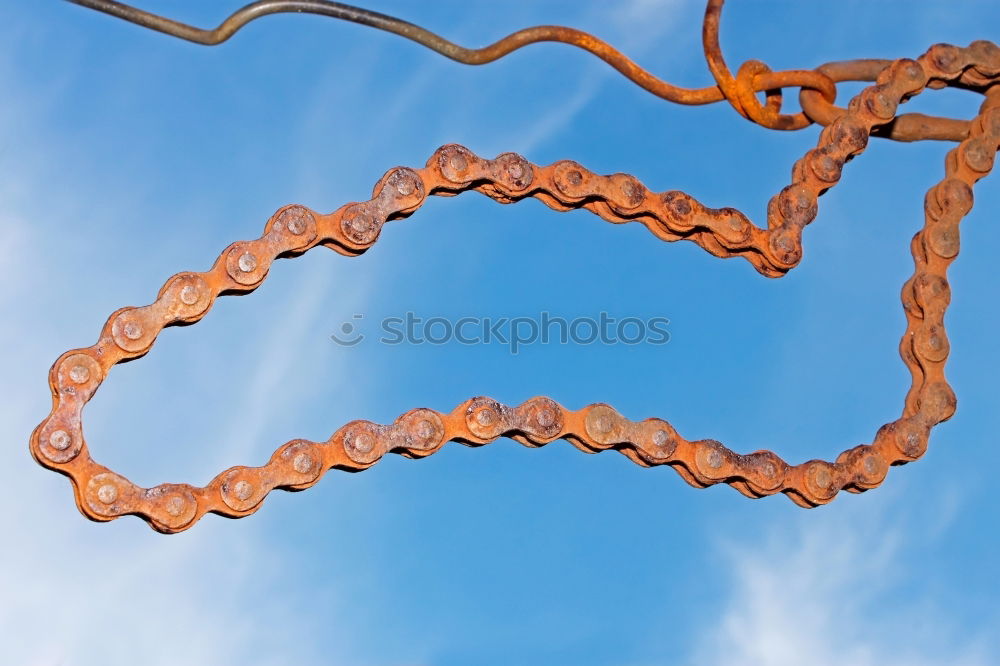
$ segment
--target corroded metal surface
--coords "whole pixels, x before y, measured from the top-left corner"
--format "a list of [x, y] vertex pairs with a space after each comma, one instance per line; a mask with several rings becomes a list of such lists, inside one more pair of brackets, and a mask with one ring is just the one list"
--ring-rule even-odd
[[[938, 44], [918, 59], [863, 66], [879, 70], [872, 85], [830, 116], [816, 146], [793, 166], [791, 183], [768, 202], [766, 227], [757, 227], [736, 209], [710, 209], [680, 191], [652, 192], [630, 174], [597, 175], [571, 160], [540, 167], [511, 152], [489, 161], [456, 144], [439, 148], [422, 168], [394, 167], [377, 182], [370, 200], [347, 204], [327, 215], [293, 204], [274, 213], [260, 238], [231, 244], [208, 271], [179, 273], [168, 280], [150, 306], [122, 308], [111, 315], [94, 345], [62, 354], [49, 373], [54, 407], [31, 436], [31, 453], [43, 465], [70, 477], [79, 509], [90, 519], [105, 521], [127, 514], [139, 515], [162, 533], [186, 530], [208, 511], [236, 518], [255, 512], [273, 488], [300, 490], [317, 483], [328, 469], [363, 471], [391, 452], [414, 458], [430, 455], [451, 440], [478, 447], [505, 435], [533, 448], [563, 438], [586, 453], [615, 449], [642, 466], [669, 465], [696, 488], [725, 482], [750, 498], [783, 493], [804, 508], [829, 503], [840, 490], [859, 492], [881, 484], [890, 466], [911, 462], [925, 453], [931, 428], [952, 416], [957, 401], [943, 374], [949, 349], [943, 317], [950, 298], [947, 270], [959, 251], [958, 223], [973, 206], [972, 185], [989, 172], [1000, 144], [1000, 85], [1000, 48], [986, 41], [963, 48]], [[250, 293], [263, 282], [274, 259], [297, 256], [321, 244], [349, 257], [359, 255], [375, 244], [386, 222], [411, 215], [430, 196], [476, 191], [504, 204], [534, 197], [557, 211], [585, 209], [612, 223], [640, 222], [662, 241], [691, 240], [717, 257], [744, 257], [764, 276], [779, 277], [798, 264], [802, 256], [801, 233], [817, 214], [817, 198], [839, 181], [844, 164], [864, 150], [871, 135], [898, 121], [897, 105], [927, 88], [958, 86], [983, 92], [986, 99], [976, 119], [962, 125], [963, 140], [945, 159], [945, 178], [926, 195], [924, 226], [911, 242], [916, 270], [901, 292], [908, 325], [899, 349], [913, 380], [900, 418], [877, 429], [870, 444], [849, 448], [832, 461], [812, 460], [793, 466], [768, 450], [739, 455], [714, 439], [688, 440], [662, 419], [631, 421], [604, 403], [569, 411], [548, 397], [536, 397], [518, 406], [505, 406], [487, 397], [472, 398], [448, 413], [423, 408], [411, 410], [387, 426], [359, 420], [346, 424], [324, 442], [293, 440], [279, 447], [264, 467], [230, 467], [202, 488], [180, 483], [141, 488], [94, 461], [85, 442], [81, 418], [83, 408], [115, 364], [145, 355], [163, 327], [200, 321], [220, 295]], [[779, 104], [751, 102], [719, 57], [712, 66], [723, 95], [743, 114], [763, 124], [794, 124], [796, 116], [781, 116]], [[707, 18], [722, 4], [711, 0]]]

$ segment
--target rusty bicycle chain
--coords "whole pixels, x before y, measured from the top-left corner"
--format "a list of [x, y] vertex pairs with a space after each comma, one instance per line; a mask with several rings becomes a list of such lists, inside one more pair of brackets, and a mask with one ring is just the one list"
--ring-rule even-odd
[[[348, 204], [327, 215], [296, 205], [283, 207], [270, 218], [260, 239], [231, 244], [208, 272], [182, 272], [168, 279], [151, 305], [119, 309], [110, 316], [95, 345], [63, 353], [50, 370], [53, 409], [31, 435], [30, 450], [39, 463], [70, 477], [79, 509], [89, 518], [103, 522], [127, 514], [136, 514], [162, 533], [184, 531], [209, 512], [235, 518], [255, 512], [272, 489], [302, 490], [316, 483], [328, 469], [363, 471], [391, 451], [414, 459], [432, 454], [450, 440], [476, 446], [506, 436], [534, 448], [562, 438], [586, 453], [615, 449], [642, 466], [668, 465], [696, 488], [725, 482], [751, 498], [783, 492], [801, 507], [828, 503], [841, 490], [860, 492], [880, 485], [892, 465], [913, 461], [925, 453], [931, 428], [952, 416], [957, 401], [943, 374], [949, 349], [943, 319], [950, 295], [946, 272], [959, 250], [958, 222], [972, 207], [972, 185], [990, 171], [1000, 143], [1000, 78], [1000, 47], [979, 41], [965, 49], [939, 43], [917, 60], [900, 59], [887, 66], [820, 135], [818, 145], [793, 165], [792, 183], [769, 201], [766, 230], [756, 226], [735, 208], [710, 209], [682, 192], [653, 193], [629, 174], [597, 175], [571, 160], [540, 167], [511, 152], [488, 161], [455, 144], [438, 149], [423, 168], [394, 167], [377, 182], [371, 200]], [[913, 380], [900, 418], [880, 428], [870, 444], [847, 449], [832, 462], [812, 460], [793, 466], [769, 450], [739, 455], [714, 439], [688, 440], [663, 419], [629, 420], [607, 404], [593, 404], [574, 412], [543, 396], [512, 407], [484, 397], [471, 398], [447, 414], [426, 408], [410, 410], [388, 425], [352, 420], [323, 442], [295, 439], [279, 447], [263, 467], [231, 467], [203, 487], [169, 483], [143, 489], [91, 459], [83, 434], [82, 411], [114, 364], [146, 355], [163, 327], [200, 321], [219, 295], [250, 293], [263, 282], [274, 259], [297, 256], [321, 244], [350, 257], [370, 249], [387, 221], [409, 216], [431, 195], [451, 196], [473, 189], [503, 204], [534, 197], [559, 212], [584, 208], [613, 223], [640, 222], [662, 241], [691, 240], [718, 257], [744, 257], [764, 276], [781, 276], [801, 261], [801, 230], [816, 217], [818, 196], [838, 182], [845, 163], [864, 150], [872, 131], [893, 121], [899, 104], [930, 86], [955, 85], [985, 92], [985, 101], [966, 138], [947, 155], [945, 178], [926, 194], [924, 226], [911, 242], [916, 270], [901, 292], [908, 325], [899, 349]]]

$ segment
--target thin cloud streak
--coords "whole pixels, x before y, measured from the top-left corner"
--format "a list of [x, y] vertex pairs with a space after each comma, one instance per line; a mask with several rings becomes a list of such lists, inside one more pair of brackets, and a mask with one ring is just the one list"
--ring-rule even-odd
[[[344, 367], [324, 367], [322, 374], [314, 374], [312, 383], [301, 381], [301, 368], [296, 367], [297, 351], [306, 339], [316, 334], [316, 321], [325, 297], [336, 290], [339, 305], [345, 311], [363, 312], [371, 297], [370, 292], [351, 279], [351, 266], [347, 257], [331, 256], [319, 266], [311, 267], [300, 280], [285, 311], [275, 313], [271, 327], [246, 343], [261, 352], [244, 398], [252, 417], [233, 421], [225, 440], [229, 442], [224, 459], [231, 461], [248, 450], [261, 435], [265, 426], [293, 397], [279, 389], [291, 375], [296, 374], [295, 392], [303, 393], [322, 388], [324, 394], [348, 389]], [[365, 154], [376, 152], [378, 141], [356, 142], [334, 160], [328, 160], [312, 151], [308, 136], [322, 132], [332, 122], [329, 107], [337, 99], [332, 90], [350, 90], [362, 87], [373, 62], [373, 53], [355, 54], [349, 60], [370, 64], [344, 80], [339, 67], [331, 66], [329, 76], [320, 81], [305, 95], [310, 101], [304, 107], [301, 124], [303, 128], [302, 139], [295, 156], [298, 163], [295, 168], [304, 189], [328, 200], [330, 190], [339, 191], [343, 188], [337, 184], [336, 171], [351, 169], [350, 153]], [[375, 126], [384, 126], [405, 115], [418, 97], [415, 93], [432, 77], [435, 66], [426, 65], [413, 72], [398, 99], [407, 100], [400, 104], [382, 105], [373, 116]], [[351, 284], [351, 290], [337, 290], [334, 285]], [[279, 269], [294, 270], [298, 267], [279, 265]], [[334, 74], [338, 77], [336, 86], [330, 85]], [[341, 424], [330, 423], [330, 432]], [[379, 280], [376, 272], [371, 283]], [[372, 174], [373, 181], [381, 174]]]
[[[742, 663], [764, 666], [789, 666], [807, 663], [816, 666], [834, 666], [847, 663], [863, 666], [928, 666], [945, 663], [960, 666], [983, 666], [1000, 662], [1000, 654], [990, 644], [986, 627], [949, 626], [948, 609], [937, 606], [929, 599], [909, 600], [903, 592], [908, 575], [907, 553], [917, 547], [914, 525], [901, 524], [897, 517], [902, 507], [894, 507], [892, 520], [869, 503], [830, 515], [811, 514], [773, 529], [762, 545], [752, 546], [732, 541], [721, 547], [719, 554], [732, 578], [727, 582], [728, 596], [721, 601], [715, 618], [697, 638], [691, 663], [701, 666]], [[931, 521], [938, 523], [952, 512], [949, 508]]]

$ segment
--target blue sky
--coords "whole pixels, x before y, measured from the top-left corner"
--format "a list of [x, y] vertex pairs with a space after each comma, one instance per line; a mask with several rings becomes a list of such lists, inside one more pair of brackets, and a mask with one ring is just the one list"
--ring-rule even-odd
[[[991, 664], [1000, 661], [997, 563], [1000, 552], [992, 470], [1000, 461], [995, 439], [996, 275], [988, 248], [1000, 242], [1000, 191], [992, 177], [980, 184], [952, 276], [949, 375], [960, 401], [956, 417], [936, 430], [925, 459], [892, 472], [883, 488], [807, 512], [780, 497], [751, 502], [725, 486], [696, 492], [667, 468], [641, 469], [617, 454], [586, 456], [562, 441], [534, 451], [505, 439], [477, 450], [454, 445], [421, 462], [390, 456], [363, 474], [330, 473], [307, 493], [273, 493], [255, 516], [235, 522], [210, 515], [188, 532], [166, 538], [132, 518], [96, 525], [78, 515], [66, 479], [37, 467], [27, 452], [27, 435], [48, 410], [47, 367], [65, 349], [89, 345], [112, 310], [150, 302], [165, 279], [179, 270], [203, 270], [234, 240], [256, 237], [274, 209], [294, 201], [325, 212], [367, 197], [375, 180], [395, 164], [420, 166], [439, 145], [458, 141], [485, 157], [516, 150], [537, 164], [571, 158], [600, 173], [632, 172], [653, 190], [683, 189], [709, 206], [736, 206], [761, 224], [767, 200], [788, 182], [791, 164], [816, 142], [816, 128], [783, 135], [752, 126], [724, 105], [693, 109], [668, 105], [624, 81], [601, 61], [566, 46], [539, 44], [480, 69], [461, 66], [396, 37], [315, 17], [279, 16], [259, 21], [219, 48], [205, 48], [162, 37], [59, 1], [10, 6], [0, 27], [0, 227], [4, 365], [0, 471], [5, 535], [0, 574], [0, 662], [15, 664], [178, 663], [509, 664]], [[198, 326], [165, 331], [148, 357], [114, 370], [86, 411], [86, 436], [96, 459], [146, 486], [165, 481], [204, 483], [230, 464], [259, 464], [289, 438], [322, 439], [355, 417], [385, 422], [418, 405], [447, 411], [474, 394], [513, 404], [543, 393], [572, 408], [607, 401], [631, 418], [665, 417], [689, 438], [715, 438], [742, 452], [770, 447], [793, 461], [837, 455], [898, 415], [909, 380], [896, 350], [904, 325], [898, 290], [912, 269], [907, 242], [920, 225], [923, 195], [942, 175], [945, 145], [873, 142], [820, 203], [819, 219], [806, 231], [804, 264], [780, 280], [764, 279], [742, 260], [719, 261], [690, 243], [663, 244], [638, 225], [612, 226], [585, 212], [558, 214], [533, 201], [503, 207], [477, 194], [431, 200], [412, 218], [390, 224], [369, 254], [350, 260], [322, 249], [274, 266], [267, 282], [250, 297], [222, 299]], [[730, 3], [721, 39], [731, 66], [754, 57], [779, 70], [856, 57], [914, 57], [934, 43], [994, 39], [1000, 11], [993, 3]], [[463, 3], [450, 0], [421, 6], [400, 1], [365, 5], [420, 23], [463, 44], [480, 45], [529, 24], [565, 24], [596, 33], [677, 84], [703, 85], [710, 79], [700, 53], [701, 1]], [[671, 319], [669, 345], [534, 345], [513, 356], [500, 345], [334, 345], [328, 336], [358, 313], [369, 323], [410, 311], [426, 316], [662, 316]], [[929, 113], [971, 117], [979, 101], [965, 92], [927, 92], [908, 106]], [[232, 5], [159, 1], [143, 5], [202, 26], [216, 23]]]

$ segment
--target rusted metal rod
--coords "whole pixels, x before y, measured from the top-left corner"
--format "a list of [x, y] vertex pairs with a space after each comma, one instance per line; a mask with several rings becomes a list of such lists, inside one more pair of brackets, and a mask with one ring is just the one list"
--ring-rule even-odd
[[[463, 64], [480, 65], [492, 62], [530, 44], [545, 42], [557, 42], [577, 47], [602, 59], [639, 87], [667, 101], [685, 105], [703, 105], [727, 100], [742, 116], [770, 129], [790, 130], [801, 129], [815, 122], [826, 125], [845, 111], [834, 105], [837, 81], [873, 81], [879, 70], [872, 71], [873, 64], [887, 65], [889, 61], [863, 60], [828, 63], [813, 70], [801, 69], [772, 72], [763, 62], [752, 60], [744, 63], [734, 78], [725, 63], [719, 43], [719, 17], [724, 0], [711, 0], [707, 7], [703, 31], [704, 48], [709, 68], [716, 80], [716, 86], [689, 88], [674, 85], [654, 75], [604, 41], [583, 31], [561, 26], [538, 26], [519, 30], [483, 48], [465, 48], [410, 22], [381, 13], [329, 0], [260, 0], [242, 7], [213, 29], [202, 29], [113, 0], [67, 0], [165, 34], [203, 45], [217, 45], [227, 40], [248, 23], [264, 16], [280, 13], [309, 13], [352, 22], [397, 34]], [[930, 140], [961, 141], [968, 133], [968, 121], [905, 113], [886, 126], [874, 130], [873, 135], [903, 141]], [[800, 87], [803, 112], [790, 115], [780, 113], [783, 88]], [[767, 103], [762, 106], [755, 96], [759, 91], [767, 94]]]

